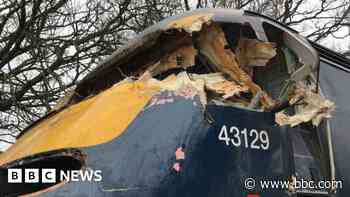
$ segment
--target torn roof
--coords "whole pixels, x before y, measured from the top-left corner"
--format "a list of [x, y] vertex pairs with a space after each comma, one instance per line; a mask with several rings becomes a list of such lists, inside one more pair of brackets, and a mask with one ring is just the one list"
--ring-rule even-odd
[[[231, 9], [216, 9], [200, 9], [184, 13], [184, 14], [168, 18], [148, 28], [125, 45], [117, 50], [110, 56], [103, 61], [95, 70], [90, 73], [77, 85], [76, 94], [79, 98], [73, 96], [73, 100], [81, 100], [90, 95], [90, 91], [94, 92], [97, 89], [104, 89], [114, 84], [95, 84], [103, 79], [107, 81], [112, 78], [122, 78], [124, 74], [120, 69], [132, 70], [140, 64], [134, 57], [138, 56], [140, 61], [144, 55], [159, 57], [177, 47], [176, 43], [168, 43], [163, 47], [164, 40], [173, 39], [178, 40], [182, 39], [186, 42], [186, 32], [195, 32], [200, 30], [202, 23], [218, 22], [223, 23], [232, 23], [249, 24], [254, 30], [259, 40], [268, 41], [264, 32], [263, 23], [268, 23], [273, 25], [289, 35], [285, 39], [295, 46], [300, 52], [299, 56], [304, 57], [306, 64], [310, 64], [315, 68], [319, 62], [318, 54], [313, 48], [308, 41], [289, 28], [281, 24], [266, 17], [262, 17], [251, 12], [246, 12], [241, 10]], [[152, 54], [146, 52], [153, 47]], [[180, 29], [185, 31], [173, 32]], [[167, 32], [167, 34], [162, 33]]]
[[[201, 30], [203, 24], [208, 24], [212, 22], [219, 23], [229, 23], [248, 24], [253, 30], [259, 40], [268, 41], [263, 25], [265, 23], [271, 24], [279, 29], [287, 35], [285, 41], [295, 47], [299, 52], [298, 56], [304, 57], [304, 63], [310, 64], [315, 68], [319, 63], [318, 54], [306, 39], [300, 36], [289, 28], [284, 26], [277, 22], [265, 17], [248, 12], [232, 9], [200, 9], [166, 19], [148, 28], [125, 45], [120, 48], [107, 58], [93, 71], [88, 74], [82, 81], [78, 83], [76, 88], [68, 100], [62, 107], [66, 107], [79, 102], [104, 90], [128, 76], [134, 76], [136, 71], [153, 64], [166, 54], [177, 49], [184, 44], [192, 42], [192, 34], [197, 31]], [[37, 123], [53, 115], [62, 110], [62, 108], [53, 111], [42, 118], [23, 131], [19, 137]]]

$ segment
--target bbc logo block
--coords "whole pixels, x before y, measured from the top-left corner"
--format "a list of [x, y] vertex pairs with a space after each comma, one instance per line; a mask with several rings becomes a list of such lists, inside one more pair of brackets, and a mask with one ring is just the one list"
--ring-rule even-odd
[[25, 174], [25, 178], [24, 179], [26, 183], [38, 183], [39, 181], [39, 169], [26, 169], [24, 170]]
[[55, 183], [56, 181], [56, 169], [42, 169], [42, 182], [45, 183]]
[[29, 169], [8, 169], [8, 183], [40, 183], [38, 182], [45, 183], [55, 183], [56, 181], [56, 169], [31, 169], [27, 168]]
[[22, 183], [22, 169], [8, 169], [8, 183]]

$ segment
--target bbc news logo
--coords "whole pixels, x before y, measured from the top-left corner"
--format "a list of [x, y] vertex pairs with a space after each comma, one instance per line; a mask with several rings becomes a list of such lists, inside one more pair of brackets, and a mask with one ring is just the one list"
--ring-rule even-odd
[[30, 168], [24, 169], [14, 168], [12, 169], [8, 169], [8, 183], [53, 183], [65, 181], [65, 182], [72, 181], [70, 182], [88, 181], [92, 181], [97, 182], [102, 181], [102, 170], [94, 170], [90, 169], [82, 170], [61, 170], [57, 171], [56, 169], [42, 169]]

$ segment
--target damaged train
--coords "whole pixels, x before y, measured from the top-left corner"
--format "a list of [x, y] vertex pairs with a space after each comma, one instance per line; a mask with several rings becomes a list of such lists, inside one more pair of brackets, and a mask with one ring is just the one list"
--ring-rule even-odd
[[[349, 147], [350, 137], [347, 133], [350, 108], [346, 103], [350, 98], [346, 84], [350, 84], [350, 61], [333, 52], [307, 40], [291, 29], [269, 18], [252, 12], [229, 9], [200, 9], [169, 18], [150, 27], [106, 59], [62, 98], [51, 112], [24, 130], [18, 138], [16, 143], [0, 156], [0, 196], [65, 196], [169, 197], [217, 196], [228, 197], [259, 196], [263, 197], [304, 196], [349, 196], [350, 190]], [[102, 175], [98, 181], [74, 180], [63, 180], [59, 172], [75, 171], [99, 171]], [[318, 181], [324, 180], [341, 181], [342, 187], [332, 185], [326, 188], [299, 188], [294, 183], [299, 180]], [[265, 189], [259, 183], [264, 180], [288, 180], [287, 187]], [[40, 172], [36, 182], [26, 182], [26, 169], [36, 169]], [[11, 169], [24, 170], [18, 174], [21, 181], [9, 183]], [[53, 181], [47, 181], [43, 175], [45, 169], [54, 169]]]

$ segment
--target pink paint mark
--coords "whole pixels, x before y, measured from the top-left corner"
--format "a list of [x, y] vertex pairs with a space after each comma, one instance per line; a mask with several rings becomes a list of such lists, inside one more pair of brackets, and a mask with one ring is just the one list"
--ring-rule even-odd
[[180, 172], [181, 168], [180, 163], [176, 162], [173, 166], [173, 168], [176, 172]]
[[182, 147], [181, 147], [177, 148], [177, 150], [175, 152], [175, 154], [176, 160], [185, 159], [185, 152], [184, 152]]

